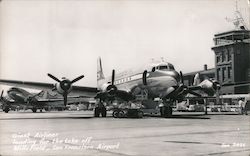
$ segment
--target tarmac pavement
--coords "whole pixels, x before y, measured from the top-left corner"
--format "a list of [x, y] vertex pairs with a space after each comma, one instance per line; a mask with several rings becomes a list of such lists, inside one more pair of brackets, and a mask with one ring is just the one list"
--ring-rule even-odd
[[28, 112], [11, 112], [8, 113], [0, 112], [0, 156], [17, 155], [42, 155], [76, 155], [127, 156], [162, 156], [171, 155], [175, 156], [182, 155], [194, 155], [198, 156], [213, 155], [250, 156], [250, 116], [242, 115], [204, 115], [197, 113], [177, 113], [171, 118], [151, 117], [147, 116], [141, 119], [122, 118], [122, 119], [112, 118], [110, 113], [108, 118], [93, 118], [93, 112], [87, 111], [69, 112], [71, 111], [34, 113]]

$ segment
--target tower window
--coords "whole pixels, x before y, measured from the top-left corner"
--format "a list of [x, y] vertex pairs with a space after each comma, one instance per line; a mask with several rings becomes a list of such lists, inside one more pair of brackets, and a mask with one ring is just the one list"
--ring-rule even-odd
[[232, 59], [231, 53], [228, 51], [227, 53], [228, 57], [228, 61], [231, 61]]
[[217, 70], [217, 79], [219, 82], [221, 78], [220, 73], [221, 75], [220, 69], [219, 67]]
[[231, 79], [232, 77], [232, 67], [228, 67], [228, 79]]
[[226, 67], [222, 68], [222, 81], [225, 81], [226, 79], [226, 68], [224, 68]]
[[224, 50], [222, 53], [222, 62], [224, 62], [226, 57]]
[[217, 63], [221, 62], [220, 61], [220, 57], [221, 56], [217, 55], [216, 60]]

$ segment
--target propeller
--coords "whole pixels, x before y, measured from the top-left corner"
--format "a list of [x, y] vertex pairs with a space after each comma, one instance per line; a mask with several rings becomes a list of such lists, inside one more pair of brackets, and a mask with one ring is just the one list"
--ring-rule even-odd
[[173, 96], [180, 97], [188, 93], [196, 96], [200, 97], [201, 95], [189, 89], [188, 86], [187, 87], [184, 83], [184, 80], [182, 71], [179, 72], [180, 78], [180, 84], [178, 88], [176, 89], [174, 94], [171, 95]]
[[143, 84], [146, 85], [147, 85], [147, 76], [146, 78], [147, 74], [147, 70], [144, 70], [142, 80], [143, 78]]
[[1, 94], [1, 98], [0, 98], [2, 101], [3, 97], [4, 89], [3, 91], [2, 89]]
[[113, 68], [112, 73], [112, 78], [111, 85], [113, 86], [114, 85], [115, 77], [115, 70]]
[[51, 74], [49, 73], [48, 72], [48, 76], [56, 81], [60, 83], [61, 81], [57, 78]]
[[84, 78], [84, 75], [82, 75], [72, 80], [71, 83], [72, 84], [78, 81], [83, 78]]
[[184, 81], [182, 71], [180, 71], [180, 81], [183, 85], [184, 83]]
[[201, 95], [191, 90], [188, 90], [187, 92], [198, 97], [201, 97]]
[[71, 81], [67, 79], [60, 80], [56, 77], [49, 73], [48, 72], [48, 76], [59, 83], [60, 87], [63, 91], [63, 93], [61, 93], [63, 96], [64, 100], [64, 104], [66, 107], [67, 103], [67, 96], [72, 86], [72, 84], [82, 79], [83, 77], [84, 79], [84, 75], [82, 75], [76, 78]]
[[115, 93], [116, 90], [117, 92], [117, 88], [114, 84], [115, 80], [115, 71], [113, 68], [112, 72], [111, 85], [110, 84], [107, 88], [107, 90], [110, 95], [114, 95]]

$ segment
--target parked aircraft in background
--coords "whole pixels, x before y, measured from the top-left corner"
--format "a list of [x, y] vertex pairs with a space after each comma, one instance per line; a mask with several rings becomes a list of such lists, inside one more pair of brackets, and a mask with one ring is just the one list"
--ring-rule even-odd
[[182, 73], [177, 72], [172, 64], [164, 61], [159, 62], [148, 65], [140, 69], [134, 69], [128, 70], [122, 73], [116, 74], [114, 69], [112, 72], [112, 76], [105, 79], [103, 72], [102, 65], [100, 57], [98, 60], [97, 73], [97, 81], [98, 85], [97, 88], [93, 87], [72, 86], [73, 83], [84, 77], [80, 76], [72, 81], [66, 79], [60, 80], [54, 76], [50, 74], [47, 75], [59, 83], [54, 85], [49, 83], [30, 82], [26, 81], [5, 80], [1, 79], [0, 83], [3, 84], [21, 87], [33, 88], [38, 89], [52, 89], [63, 95], [64, 99], [64, 104], [68, 103], [67, 102], [67, 96], [70, 92], [74, 94], [82, 95], [88, 97], [94, 97], [100, 99], [99, 105], [95, 109], [95, 116], [100, 113], [105, 114], [102, 116], [106, 116], [106, 110], [102, 104], [101, 105], [102, 101], [113, 101], [114, 99], [118, 99], [126, 101], [130, 101], [135, 100], [137, 96], [143, 93], [147, 93], [148, 98], [152, 99], [158, 97], [162, 99], [164, 104], [161, 108], [161, 115], [165, 117], [172, 115], [172, 106], [173, 101], [178, 100], [182, 100], [188, 93], [197, 96], [202, 96], [195, 91], [199, 90], [211, 95], [215, 93], [219, 89], [220, 85], [215, 81], [209, 80], [205, 80], [196, 86], [188, 87], [183, 84]]
[[[20, 88], [12, 87], [7, 91], [8, 99], [7, 97], [3, 97], [3, 92], [2, 90], [1, 97], [0, 101], [2, 105], [2, 107], [4, 112], [8, 113], [11, 108], [24, 107], [27, 109], [31, 109], [34, 112], [36, 112], [39, 108], [41, 112], [42, 110], [43, 109], [48, 110], [48, 108], [53, 106], [54, 107], [63, 109], [64, 108], [65, 108], [63, 104], [63, 99], [55, 96], [53, 96], [44, 91], [38, 92], [40, 93], [33, 94], [25, 90]], [[50, 95], [50, 97], [47, 96]]]

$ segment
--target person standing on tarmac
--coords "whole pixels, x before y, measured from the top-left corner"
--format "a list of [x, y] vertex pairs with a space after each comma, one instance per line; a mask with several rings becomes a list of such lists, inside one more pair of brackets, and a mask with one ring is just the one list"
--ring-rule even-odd
[[248, 115], [247, 112], [247, 100], [245, 99], [242, 104], [243, 112], [243, 114]]
[[245, 115], [243, 114], [247, 115], [246, 101], [247, 103], [246, 98], [243, 102], [243, 99], [240, 99], [238, 103], [239, 103], [240, 110], [240, 114]]
[[240, 114], [243, 114], [243, 109], [242, 104], [243, 106], [243, 100], [241, 99], [240, 98], [238, 102], [240, 110]]

